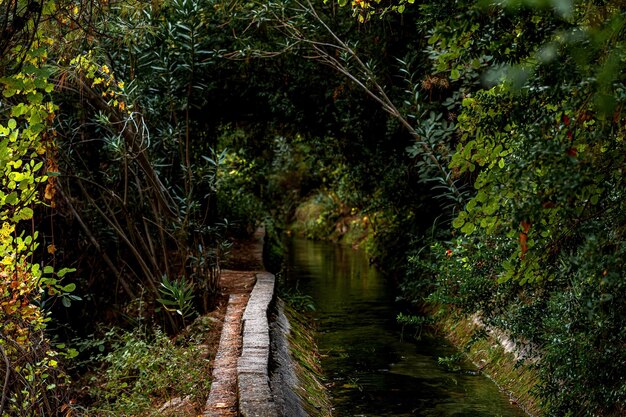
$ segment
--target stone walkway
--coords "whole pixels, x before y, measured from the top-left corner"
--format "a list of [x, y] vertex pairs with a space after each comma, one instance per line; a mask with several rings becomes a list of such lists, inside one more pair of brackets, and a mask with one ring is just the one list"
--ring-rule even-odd
[[231, 249], [231, 254], [226, 265], [247, 270], [222, 270], [220, 282], [223, 294], [230, 294], [225, 318], [218, 349], [213, 366], [213, 380], [211, 390], [202, 417], [235, 417], [239, 415], [238, 406], [238, 383], [237, 370], [238, 360], [242, 352], [242, 318], [256, 280], [256, 273], [263, 272], [262, 254], [264, 230], [259, 229], [255, 234], [253, 239], [239, 243]]
[[211, 389], [203, 415], [207, 417], [238, 416], [237, 389], [237, 360], [241, 353], [241, 319], [249, 297], [247, 294], [231, 294], [229, 300], [217, 355], [214, 362], [213, 380]]

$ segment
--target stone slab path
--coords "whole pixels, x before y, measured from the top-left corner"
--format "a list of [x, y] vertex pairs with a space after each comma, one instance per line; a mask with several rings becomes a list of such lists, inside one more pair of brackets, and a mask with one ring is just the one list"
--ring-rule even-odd
[[241, 339], [241, 319], [249, 297], [247, 294], [232, 294], [230, 296], [222, 331], [218, 352], [214, 360], [213, 380], [211, 389], [203, 416], [208, 417], [238, 416], [237, 389], [237, 359], [240, 355], [242, 346]]
[[218, 349], [213, 366], [213, 378], [211, 390], [202, 417], [235, 417], [239, 415], [238, 406], [238, 386], [237, 369], [238, 361], [242, 351], [242, 318], [256, 280], [256, 274], [263, 271], [262, 254], [264, 229], [259, 229], [249, 241], [238, 242], [231, 250], [231, 254], [226, 264], [229, 267], [246, 270], [236, 270], [228, 269], [222, 270], [220, 281], [223, 294], [229, 294], [229, 300]]

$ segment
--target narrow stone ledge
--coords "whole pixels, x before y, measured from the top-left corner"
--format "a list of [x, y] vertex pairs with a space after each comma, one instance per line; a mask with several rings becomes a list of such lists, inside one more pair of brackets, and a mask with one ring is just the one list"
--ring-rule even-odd
[[268, 355], [263, 356], [249, 356], [243, 357], [239, 359], [237, 368], [238, 372], [238, 379], [241, 379], [240, 376], [245, 373], [248, 373], [263, 376], [266, 372], [262, 371], [262, 370], [268, 362]]
[[240, 412], [242, 416], [249, 417], [272, 417], [277, 416], [276, 409], [274, 404], [263, 401], [240, 401]]
[[279, 415], [270, 390], [268, 370], [269, 364], [269, 347], [270, 343], [268, 313], [269, 307], [274, 295], [275, 276], [271, 273], [263, 272], [255, 274], [257, 279], [244, 313], [242, 327], [243, 345], [242, 354], [238, 360], [237, 373], [239, 397], [239, 411], [242, 417], [275, 417]]
[[243, 337], [253, 339], [253, 340], [248, 343], [243, 345], [243, 349], [244, 353], [248, 351], [259, 350], [264, 350], [269, 351], [270, 339], [268, 335], [264, 333], [244, 333]]
[[264, 361], [269, 355], [269, 345], [259, 346], [245, 347], [242, 351], [242, 355], [246, 360], [249, 359], [263, 358]]

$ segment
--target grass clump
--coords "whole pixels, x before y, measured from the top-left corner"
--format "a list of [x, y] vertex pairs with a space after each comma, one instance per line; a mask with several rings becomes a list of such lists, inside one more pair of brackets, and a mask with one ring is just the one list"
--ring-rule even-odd
[[[157, 328], [148, 332], [142, 329], [127, 331], [116, 329], [107, 332], [104, 338], [104, 343], [109, 349], [97, 358], [102, 364], [100, 369], [84, 377], [83, 382], [86, 387], [80, 394], [88, 405], [83, 415], [92, 416], [196, 416], [208, 394], [211, 385], [208, 352], [205, 345], [198, 344], [198, 336], [194, 334], [185, 335], [174, 341], [161, 330]], [[195, 324], [189, 327], [204, 327]], [[103, 340], [97, 341], [102, 346]]]

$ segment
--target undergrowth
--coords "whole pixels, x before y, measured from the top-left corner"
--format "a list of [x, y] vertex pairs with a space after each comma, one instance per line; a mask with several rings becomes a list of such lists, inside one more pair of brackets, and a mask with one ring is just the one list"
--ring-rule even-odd
[[[197, 405], [203, 405], [211, 386], [209, 363], [209, 353], [202, 341], [212, 324], [209, 317], [201, 317], [185, 330], [177, 339], [173, 340], [160, 329], [147, 330], [143, 328], [130, 331], [114, 328], [105, 333], [103, 337], [82, 342], [80, 349], [87, 353], [92, 350], [91, 360], [102, 365], [99, 369], [84, 376], [81, 382], [84, 387], [77, 395], [89, 406], [75, 410], [85, 416], [190, 416], [197, 415]], [[165, 407], [164, 403], [179, 398], [186, 405], [172, 408]], [[93, 349], [101, 353], [94, 354]]]

